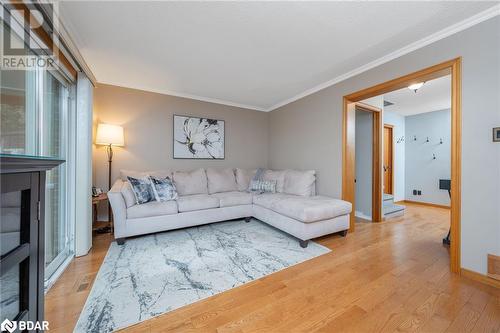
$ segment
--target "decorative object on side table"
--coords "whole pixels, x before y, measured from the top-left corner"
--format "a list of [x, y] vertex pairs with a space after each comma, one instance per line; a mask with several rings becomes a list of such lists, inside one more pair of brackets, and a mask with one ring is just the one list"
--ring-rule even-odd
[[493, 142], [500, 142], [500, 127], [495, 127], [497, 128], [493, 128]]
[[[105, 124], [101, 123], [99, 125], [98, 123], [95, 145], [105, 145], [108, 159], [108, 190], [112, 189], [111, 188], [111, 176], [113, 152], [112, 146], [124, 146], [124, 138], [123, 127], [117, 125]], [[108, 219], [112, 225], [112, 216], [111, 207], [108, 202]]]
[[195, 117], [174, 115], [173, 126], [173, 157], [176, 159], [225, 159], [225, 121], [212, 119]]

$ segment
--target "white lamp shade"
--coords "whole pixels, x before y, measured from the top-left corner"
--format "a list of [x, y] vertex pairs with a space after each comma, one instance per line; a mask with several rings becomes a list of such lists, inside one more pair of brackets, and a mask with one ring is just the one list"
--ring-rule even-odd
[[98, 124], [97, 130], [96, 139], [95, 143], [99, 145], [105, 145], [124, 146], [124, 140], [123, 127], [116, 125], [106, 124], [100, 123], [102, 124]]

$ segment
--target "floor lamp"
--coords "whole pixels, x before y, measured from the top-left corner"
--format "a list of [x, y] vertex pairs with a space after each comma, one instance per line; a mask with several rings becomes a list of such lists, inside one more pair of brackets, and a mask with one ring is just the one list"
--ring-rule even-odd
[[[108, 192], [111, 188], [111, 174], [112, 166], [113, 150], [113, 146], [124, 146], [124, 142], [123, 127], [116, 125], [106, 124], [100, 123], [97, 128], [96, 141], [95, 140], [96, 145], [105, 145], [108, 159]], [[112, 216], [111, 207], [108, 200], [108, 218], [111, 226], [113, 225], [112, 220]]]

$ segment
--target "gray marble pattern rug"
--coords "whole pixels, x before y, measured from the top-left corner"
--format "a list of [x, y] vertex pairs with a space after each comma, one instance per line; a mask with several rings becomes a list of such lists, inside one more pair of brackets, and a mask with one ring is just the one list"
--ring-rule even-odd
[[254, 219], [249, 224], [239, 220], [212, 224], [129, 239], [122, 246], [112, 243], [97, 276], [75, 328], [73, 332], [108, 332], [134, 324], [222, 292], [331, 251], [327, 248], [311, 241], [306, 249], [300, 248], [297, 239]]

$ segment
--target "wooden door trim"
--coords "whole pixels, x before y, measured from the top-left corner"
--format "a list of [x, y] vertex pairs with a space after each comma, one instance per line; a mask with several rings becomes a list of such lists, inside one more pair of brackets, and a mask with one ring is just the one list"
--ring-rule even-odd
[[[355, 165], [355, 161], [352, 155], [354, 151], [352, 136], [354, 135], [354, 130], [352, 112], [355, 103], [365, 99], [383, 94], [406, 87], [414, 83], [426, 81], [445, 76], [451, 74], [451, 175], [451, 207], [450, 232], [451, 236], [450, 253], [450, 270], [455, 273], [460, 274], [461, 267], [460, 262], [460, 250], [461, 186], [461, 83], [461, 57], [453, 59], [400, 77], [350, 94], [343, 97], [343, 143], [342, 198], [355, 206], [353, 169]], [[350, 222], [350, 232], [355, 230], [353, 213]]]
[[391, 141], [392, 139], [391, 146], [391, 166], [390, 164], [391, 172], [391, 192], [390, 194], [394, 195], [394, 184], [395, 174], [394, 170], [395, 160], [395, 155], [394, 150], [395, 152], [394, 139], [394, 127], [396, 126], [389, 124], [384, 124], [383, 127], [386, 128], [390, 128], [391, 130]]

